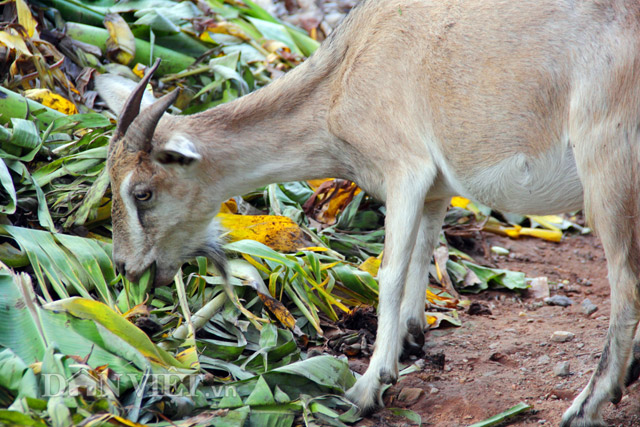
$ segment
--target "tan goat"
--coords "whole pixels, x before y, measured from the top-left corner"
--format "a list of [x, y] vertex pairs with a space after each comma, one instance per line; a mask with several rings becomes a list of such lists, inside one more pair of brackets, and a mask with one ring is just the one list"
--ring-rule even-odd
[[380, 385], [397, 380], [397, 361], [403, 345], [416, 345], [425, 327], [424, 304], [429, 262], [451, 195], [462, 195], [502, 211], [539, 214], [572, 211], [584, 205], [590, 221], [600, 235], [608, 259], [612, 301], [609, 331], [600, 362], [591, 380], [564, 415], [562, 426], [604, 426], [599, 411], [607, 401], [620, 401], [625, 380], [634, 380], [639, 361], [632, 357], [633, 340], [640, 315], [639, 277], [640, 143], [640, 3], [636, 0], [363, 0], [308, 61], [267, 87], [235, 101], [189, 117], [163, 114], [176, 97], [175, 91], [149, 106], [141, 99], [149, 74], [126, 101], [120, 80], [105, 76], [98, 81], [99, 92], [120, 115], [118, 129], [110, 144], [108, 164], [113, 194], [114, 259], [118, 269], [133, 281], [155, 263], [157, 284], [168, 284], [181, 264], [197, 255], [206, 255], [224, 269], [224, 260], [213, 219], [222, 201], [269, 183], [335, 176], [351, 180], [387, 205], [385, 253], [379, 276], [380, 290], [378, 342], [367, 371], [347, 395], [365, 411], [381, 404]]

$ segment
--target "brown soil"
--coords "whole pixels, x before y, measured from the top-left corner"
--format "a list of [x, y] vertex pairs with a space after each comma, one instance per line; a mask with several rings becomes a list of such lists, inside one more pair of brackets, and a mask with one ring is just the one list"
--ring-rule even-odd
[[[493, 235], [487, 236], [488, 246], [497, 245], [510, 249], [510, 256], [495, 256], [491, 259], [497, 266], [525, 272], [528, 277], [547, 276], [552, 296], [558, 294], [571, 297], [573, 305], [566, 307], [543, 305], [531, 295], [492, 291], [468, 296], [470, 300], [487, 306], [493, 314], [475, 315], [461, 313], [462, 327], [434, 329], [427, 334], [429, 354], [445, 353], [445, 369], [427, 362], [424, 370], [403, 376], [398, 383], [387, 390], [384, 396], [386, 408], [359, 422], [361, 426], [413, 425], [408, 419], [394, 415], [389, 408], [409, 408], [422, 416], [422, 425], [442, 427], [468, 426], [501, 412], [521, 402], [531, 404], [534, 409], [503, 424], [511, 426], [557, 426], [563, 412], [587, 382], [599, 359], [608, 325], [610, 310], [606, 263], [601, 244], [595, 236], [566, 236], [560, 244], [533, 239], [512, 240]], [[614, 426], [640, 426], [640, 391], [637, 383], [630, 387], [618, 406], [608, 405], [604, 412], [605, 421]], [[398, 400], [400, 391], [415, 388], [423, 390], [415, 401], [409, 403]], [[576, 335], [570, 342], [553, 343], [550, 338], [554, 331], [570, 331]], [[570, 376], [561, 377], [554, 374], [554, 366], [563, 361], [570, 361]], [[580, 305], [588, 297], [599, 309], [591, 315], [584, 314]], [[351, 361], [352, 369], [363, 373], [369, 361], [355, 359]]]

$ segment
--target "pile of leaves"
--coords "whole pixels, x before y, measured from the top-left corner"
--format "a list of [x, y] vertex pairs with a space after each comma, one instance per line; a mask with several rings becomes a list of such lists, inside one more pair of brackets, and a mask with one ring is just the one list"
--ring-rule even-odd
[[[114, 121], [91, 88], [95, 73], [110, 72], [138, 79], [157, 56], [163, 59], [154, 84], [157, 94], [179, 87], [183, 89], [173, 112], [193, 113], [227, 102], [263, 86], [306, 59], [319, 45], [305, 33], [276, 20], [249, 0], [131, 1], [41, 0], [28, 5], [22, 0], [4, 2], [0, 26], [0, 261], [0, 408], [0, 424], [68, 426], [72, 424], [155, 425], [291, 425], [295, 423], [343, 425], [357, 420], [357, 409], [341, 396], [355, 381], [345, 358], [318, 354], [332, 350], [354, 356], [369, 354], [374, 333], [332, 326], [361, 307], [376, 307], [378, 294], [376, 276], [382, 255], [384, 208], [351, 183], [336, 179], [274, 184], [225, 202], [218, 219], [227, 231], [233, 294], [223, 292], [220, 278], [203, 257], [182, 268], [173, 287], [151, 288], [148, 274], [134, 284], [115, 274], [111, 257], [110, 192], [104, 164]], [[456, 292], [476, 292], [489, 288], [525, 289], [525, 274], [480, 266], [468, 255], [448, 245], [444, 237], [436, 252], [425, 302], [429, 325], [460, 324], [457, 313], [467, 303]], [[574, 224], [558, 217], [492, 218], [489, 211], [458, 198], [447, 216], [447, 235], [468, 237], [483, 228], [509, 235], [532, 234], [553, 240]], [[521, 227], [523, 220], [547, 229]], [[323, 336], [328, 329], [333, 330], [327, 342]]]

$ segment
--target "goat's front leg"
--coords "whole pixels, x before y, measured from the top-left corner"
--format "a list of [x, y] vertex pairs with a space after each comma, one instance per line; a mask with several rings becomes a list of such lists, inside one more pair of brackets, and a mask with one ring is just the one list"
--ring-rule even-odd
[[367, 413], [378, 405], [383, 406], [381, 396], [381, 383], [395, 383], [398, 375], [398, 360], [403, 337], [399, 317], [409, 263], [419, 227], [427, 186], [419, 189], [414, 180], [407, 179], [389, 184], [387, 190], [384, 257], [379, 273], [378, 327], [375, 348], [367, 371], [347, 393], [347, 397], [359, 406], [362, 412]]
[[427, 202], [423, 210], [420, 226], [410, 261], [400, 313], [400, 322], [401, 334], [404, 338], [403, 349], [403, 357], [413, 354], [421, 354], [424, 341], [424, 331], [426, 326], [425, 309], [426, 290], [429, 279], [429, 267], [434, 248], [437, 242], [449, 201], [449, 199]]

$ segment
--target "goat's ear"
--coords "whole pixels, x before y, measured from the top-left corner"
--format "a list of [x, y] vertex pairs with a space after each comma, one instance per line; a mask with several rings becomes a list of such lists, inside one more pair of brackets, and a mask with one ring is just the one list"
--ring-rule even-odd
[[[130, 79], [114, 74], [102, 74], [97, 76], [94, 80], [96, 90], [100, 96], [107, 104], [110, 110], [118, 116], [119, 116], [128, 97], [135, 88], [137, 83]], [[150, 91], [145, 91], [143, 97], [140, 110], [143, 110], [154, 103], [156, 99]]]
[[178, 135], [170, 138], [166, 143], [161, 146], [155, 147], [152, 150], [152, 158], [157, 162], [163, 165], [172, 166], [189, 166], [199, 161], [202, 157], [198, 152], [194, 144], [187, 137]]

